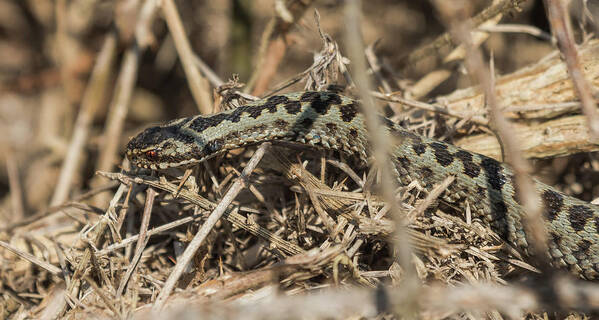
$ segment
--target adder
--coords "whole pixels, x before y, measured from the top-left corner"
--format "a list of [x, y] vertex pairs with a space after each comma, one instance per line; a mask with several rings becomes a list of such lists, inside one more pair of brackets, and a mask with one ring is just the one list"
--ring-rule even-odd
[[[318, 92], [311, 91], [272, 96], [231, 110], [207, 116], [202, 115], [174, 120], [165, 124], [147, 129], [129, 141], [127, 148], [127, 156], [133, 164], [141, 168], [160, 169], [194, 164], [229, 150], [268, 141], [287, 141], [341, 151], [366, 161], [369, 154], [369, 145], [363, 116], [360, 112], [359, 102], [333, 92]], [[472, 215], [486, 221], [505, 241], [528, 255], [532, 251], [522, 223], [524, 213], [515, 193], [514, 175], [510, 167], [489, 157], [467, 151], [446, 143], [424, 137], [408, 131], [384, 117], [382, 123], [398, 143], [391, 152], [400, 185], [406, 185], [415, 179], [429, 187], [451, 175], [456, 179], [441, 196], [442, 201], [450, 203], [469, 203]], [[599, 207], [567, 195], [547, 185], [535, 180], [535, 186], [542, 203], [544, 222], [549, 235], [549, 258], [554, 267], [565, 268], [583, 279], [599, 279]]]

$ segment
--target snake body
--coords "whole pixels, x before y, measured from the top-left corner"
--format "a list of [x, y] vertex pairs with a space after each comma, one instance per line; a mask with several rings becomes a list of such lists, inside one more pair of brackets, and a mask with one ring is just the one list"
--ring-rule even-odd
[[[134, 165], [144, 168], [161, 169], [197, 163], [225, 151], [267, 141], [287, 141], [341, 151], [366, 160], [369, 152], [369, 145], [363, 116], [360, 112], [359, 102], [332, 92], [303, 92], [272, 96], [237, 108], [209, 116], [197, 116], [175, 120], [162, 125], [149, 128], [130, 140], [127, 147], [127, 156]], [[531, 250], [522, 222], [524, 213], [515, 193], [514, 174], [508, 166], [491, 158], [464, 150], [447, 143], [423, 137], [405, 130], [384, 117], [383, 124], [398, 143], [391, 152], [398, 175], [398, 183], [405, 186], [415, 179], [428, 188], [450, 176], [455, 176], [455, 180], [441, 196], [442, 201], [464, 208], [468, 203], [472, 216], [486, 221], [506, 242], [528, 255]], [[544, 220], [549, 236], [549, 258], [554, 267], [567, 269], [581, 278], [599, 280], [599, 207], [566, 195], [543, 183], [535, 181], [536, 190], [540, 196]]]

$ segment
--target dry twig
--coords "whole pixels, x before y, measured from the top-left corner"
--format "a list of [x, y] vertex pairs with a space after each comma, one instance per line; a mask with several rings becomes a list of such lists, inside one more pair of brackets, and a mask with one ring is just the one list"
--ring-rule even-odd
[[198, 231], [178, 261], [153, 305], [152, 309], [156, 312], [160, 311], [183, 272], [209, 233], [225, 212], [227, 208], [241, 190], [247, 183], [246, 181], [253, 170], [257, 165], [270, 145], [270, 143], [263, 143], [254, 154], [244, 169], [240, 176], [226, 194]]
[[579, 59], [574, 40], [567, 11], [562, 1], [550, 0], [545, 0], [544, 2], [547, 9], [548, 17], [554, 34], [557, 39], [558, 46], [564, 55], [572, 81], [582, 104], [583, 110], [587, 118], [591, 136], [595, 142], [599, 142], [599, 114], [597, 111], [597, 105], [593, 96], [593, 92], [580, 67]]
[[369, 135], [369, 140], [375, 160], [375, 165], [381, 172], [382, 181], [381, 181], [383, 197], [390, 208], [390, 213], [395, 223], [395, 235], [397, 239], [393, 244], [398, 252], [397, 258], [405, 274], [403, 286], [414, 292], [414, 300], [418, 295], [418, 280], [414, 269], [411, 263], [412, 257], [412, 252], [407, 235], [405, 221], [405, 215], [395, 198], [393, 192], [397, 189], [392, 177], [394, 171], [392, 170], [388, 150], [393, 147], [390, 137], [383, 131], [385, 126], [381, 126], [375, 111], [374, 102], [370, 96], [370, 81], [367, 76], [367, 70], [363, 55], [364, 49], [361, 38], [361, 30], [358, 24], [361, 16], [359, 0], [346, 2], [345, 14], [346, 22], [345, 38], [346, 38], [349, 57], [353, 62], [354, 80], [362, 101], [361, 107], [364, 115]]
[[163, 13], [176, 47], [186, 75], [191, 93], [201, 114], [208, 114], [212, 112], [212, 105], [211, 96], [207, 81], [200, 73], [195, 65], [194, 55], [188, 40], [175, 4], [173, 0], [163, 0], [161, 3]]
[[89, 133], [91, 122], [97, 109], [99, 108], [110, 78], [112, 67], [113, 59], [116, 53], [116, 48], [117, 40], [115, 34], [108, 33], [95, 65], [88, 85], [84, 94], [79, 113], [76, 121], [73, 135], [63, 162], [61, 171], [50, 205], [55, 206], [65, 201], [68, 197], [73, 178], [78, 171], [80, 159], [82, 159], [83, 149], [86, 144]]

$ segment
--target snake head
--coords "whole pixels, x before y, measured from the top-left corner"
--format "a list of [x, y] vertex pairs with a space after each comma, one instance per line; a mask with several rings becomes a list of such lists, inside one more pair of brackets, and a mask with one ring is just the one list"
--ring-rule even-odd
[[164, 169], [181, 165], [189, 162], [187, 158], [189, 157], [189, 144], [181, 140], [180, 128], [175, 125], [166, 125], [162, 126], [156, 126], [148, 128], [133, 138], [128, 142], [126, 155], [133, 165], [141, 168], [160, 169]]

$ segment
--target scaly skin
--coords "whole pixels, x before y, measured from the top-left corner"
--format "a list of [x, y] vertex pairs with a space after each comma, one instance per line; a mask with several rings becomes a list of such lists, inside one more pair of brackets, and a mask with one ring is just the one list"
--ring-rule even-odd
[[[133, 164], [143, 168], [160, 169], [197, 163], [227, 150], [268, 141], [290, 141], [345, 152], [366, 160], [369, 150], [365, 125], [357, 101], [331, 92], [302, 92], [274, 96], [231, 110], [208, 116], [198, 116], [175, 120], [160, 126], [148, 128], [129, 142], [126, 154]], [[488, 157], [467, 151], [446, 143], [426, 138], [407, 131], [384, 118], [386, 127], [398, 143], [392, 153], [399, 181], [404, 186], [414, 180], [421, 182], [425, 187], [430, 187], [451, 175], [457, 178], [441, 197], [443, 201], [456, 204], [462, 208], [467, 201], [473, 216], [485, 220], [506, 241], [526, 254], [530, 254], [528, 241], [522, 224], [523, 210], [515, 195], [513, 174], [509, 166]], [[549, 245], [549, 256], [554, 266], [567, 269], [583, 279], [599, 279], [599, 207], [566, 195], [545, 184], [535, 181], [536, 190], [540, 195], [544, 212], [544, 221], [550, 236]]]

